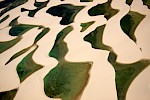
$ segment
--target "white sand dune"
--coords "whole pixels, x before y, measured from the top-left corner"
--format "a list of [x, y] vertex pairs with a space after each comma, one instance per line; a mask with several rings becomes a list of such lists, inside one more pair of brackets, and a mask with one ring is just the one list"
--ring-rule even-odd
[[[98, 26], [105, 24], [107, 24], [106, 28], [104, 32], [103, 40], [104, 44], [111, 46], [118, 55], [117, 61], [124, 63], [134, 62], [142, 58], [150, 58], [150, 54], [149, 52], [150, 48], [149, 41], [150, 33], [149, 35], [150, 12], [146, 6], [143, 6], [141, 0], [134, 0], [131, 10], [139, 12], [146, 15], [146, 17], [141, 23], [136, 30], [137, 44], [130, 40], [123, 32], [120, 27], [120, 20], [129, 10], [129, 6], [125, 4], [125, 0], [113, 0], [112, 7], [121, 11], [113, 17], [108, 21], [102, 16], [90, 17], [87, 13], [88, 9], [97, 4], [105, 2], [108, 0], [95, 0], [91, 3], [82, 3], [77, 0], [66, 0], [62, 2], [65, 3], [70, 3], [76, 5], [86, 5], [86, 7], [78, 13], [73, 23], [71, 25], [75, 28], [72, 32], [68, 34], [65, 40], [69, 49], [69, 51], [66, 56], [65, 59], [69, 61], [76, 62], [93, 61], [93, 65], [90, 74], [90, 79], [81, 97], [81, 100], [117, 100], [116, 88], [115, 83], [115, 73], [113, 68], [107, 59], [109, 52], [104, 50], [95, 49], [91, 48], [91, 44], [83, 40], [84, 36], [88, 34], [92, 31]], [[14, 100], [61, 100], [59, 99], [54, 99], [47, 97], [44, 93], [43, 83], [43, 79], [48, 72], [57, 65], [58, 61], [55, 59], [48, 56], [49, 51], [52, 49], [57, 33], [67, 26], [59, 25], [59, 21], [62, 19], [59, 17], [54, 17], [44, 12], [52, 6], [62, 4], [61, 0], [51, 0], [47, 7], [44, 8], [37, 13], [33, 19], [27, 16], [27, 12], [20, 13], [20, 8], [23, 7], [30, 9], [34, 8], [33, 6], [34, 0], [29, 0], [31, 1], [14, 9], [10, 11], [4, 15], [10, 14], [11, 17], [0, 25], [0, 28], [3, 28], [7, 26], [11, 20], [20, 15], [19, 22], [22, 23], [34, 24], [43, 25], [51, 29], [49, 33], [45, 36], [37, 43], [39, 46], [33, 57], [34, 61], [39, 64], [44, 65], [44, 68], [36, 72], [30, 76], [21, 84], [19, 83], [19, 79], [16, 72], [16, 66], [27, 53], [31, 51], [31, 50], [24, 54], [20, 56], [9, 64], [5, 66], [5, 62], [15, 53], [32, 44], [36, 35], [42, 30], [35, 28], [23, 35], [23, 40], [10, 49], [1, 54], [0, 55], [0, 91], [5, 91], [20, 87], [19, 90]], [[138, 75], [131, 85], [127, 94], [127, 100], [150, 100], [150, 78], [149, 80], [150, 72], [150, 66]], [[10, 40], [13, 38], [7, 34], [9, 29], [10, 28], [6, 28], [0, 31], [0, 41]], [[97, 21], [85, 31], [81, 33], [80, 30], [81, 30], [80, 23], [88, 22], [91, 21]], [[40, 1], [47, 1], [45, 0], [37, 0]], [[141, 51], [139, 48], [142, 48], [142, 53]]]

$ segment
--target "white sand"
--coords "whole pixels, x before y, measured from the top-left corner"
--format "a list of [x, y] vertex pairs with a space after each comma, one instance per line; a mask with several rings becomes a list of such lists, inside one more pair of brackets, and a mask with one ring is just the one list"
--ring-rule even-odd
[[[136, 31], [137, 41], [137, 45], [126, 36], [121, 29], [119, 21], [129, 10], [129, 6], [125, 4], [125, 0], [113, 0], [112, 5], [113, 8], [120, 9], [120, 12], [108, 21], [101, 16], [91, 17], [87, 14], [88, 9], [97, 4], [100, 3], [106, 2], [106, 0], [96, 0], [92, 3], [80, 3], [79, 0], [66, 0], [62, 3], [72, 3], [76, 5], [86, 5], [87, 7], [80, 11], [76, 17], [75, 22], [71, 24], [74, 28], [72, 32], [68, 34], [64, 41], [68, 44], [69, 51], [66, 56], [66, 60], [74, 62], [89, 61], [93, 61], [93, 65], [90, 74], [90, 79], [88, 84], [85, 89], [81, 98], [81, 100], [117, 100], [116, 90], [115, 83], [115, 73], [113, 68], [107, 59], [109, 52], [107, 51], [95, 49], [91, 48], [91, 44], [87, 42], [83, 41], [83, 37], [93, 30], [98, 26], [105, 24], [107, 24], [104, 34], [103, 43], [111, 46], [118, 55], [117, 61], [121, 62], [126, 63], [134, 62], [142, 58], [150, 58], [150, 52], [149, 54], [150, 47], [148, 43], [150, 35], [149, 34], [149, 28], [150, 16], [149, 11], [146, 6], [143, 7], [142, 3], [138, 0], [134, 1], [133, 5], [131, 10], [138, 11], [146, 15], [146, 17], [138, 27]], [[53, 45], [58, 32], [67, 26], [59, 25], [60, 17], [54, 17], [50, 15], [45, 13], [46, 10], [52, 6], [56, 5], [61, 4], [60, 0], [51, 0], [47, 7], [41, 10], [36, 14], [34, 18], [27, 17], [27, 12], [18, 13], [20, 8], [23, 7], [33, 9], [34, 0], [29, 0], [31, 1], [9, 12], [11, 16], [8, 20], [0, 25], [0, 28], [7, 26], [11, 20], [20, 15], [19, 22], [23, 23], [27, 23], [43, 25], [51, 28], [49, 33], [45, 36], [38, 42], [39, 48], [35, 53], [33, 57], [34, 61], [39, 64], [44, 65], [44, 68], [36, 72], [29, 77], [21, 84], [19, 84], [19, 79], [15, 70], [17, 65], [21, 60], [28, 52], [26, 54], [22, 55], [10, 63], [6, 67], [4, 64], [13, 54], [22, 49], [32, 44], [36, 35], [42, 30], [37, 30], [37, 28], [33, 29], [25, 34], [23, 36], [23, 40], [13, 47], [4, 53], [0, 54], [0, 66], [1, 64], [0, 71], [0, 91], [6, 91], [15, 88], [19, 87], [19, 90], [14, 100], [57, 100], [53, 99], [47, 97], [44, 93], [43, 86], [43, 79], [46, 74], [53, 68], [58, 64], [57, 60], [48, 56], [48, 54], [51, 49]], [[150, 78], [149, 80], [150, 72], [150, 67], [148, 67], [135, 79], [131, 85], [127, 94], [127, 100], [150, 100]], [[80, 34], [80, 23], [88, 22], [93, 20], [97, 21], [84, 32]], [[13, 39], [8, 34], [8, 28], [1, 31], [0, 38], [1, 41]], [[141, 52], [139, 48], [142, 48], [142, 52]]]

